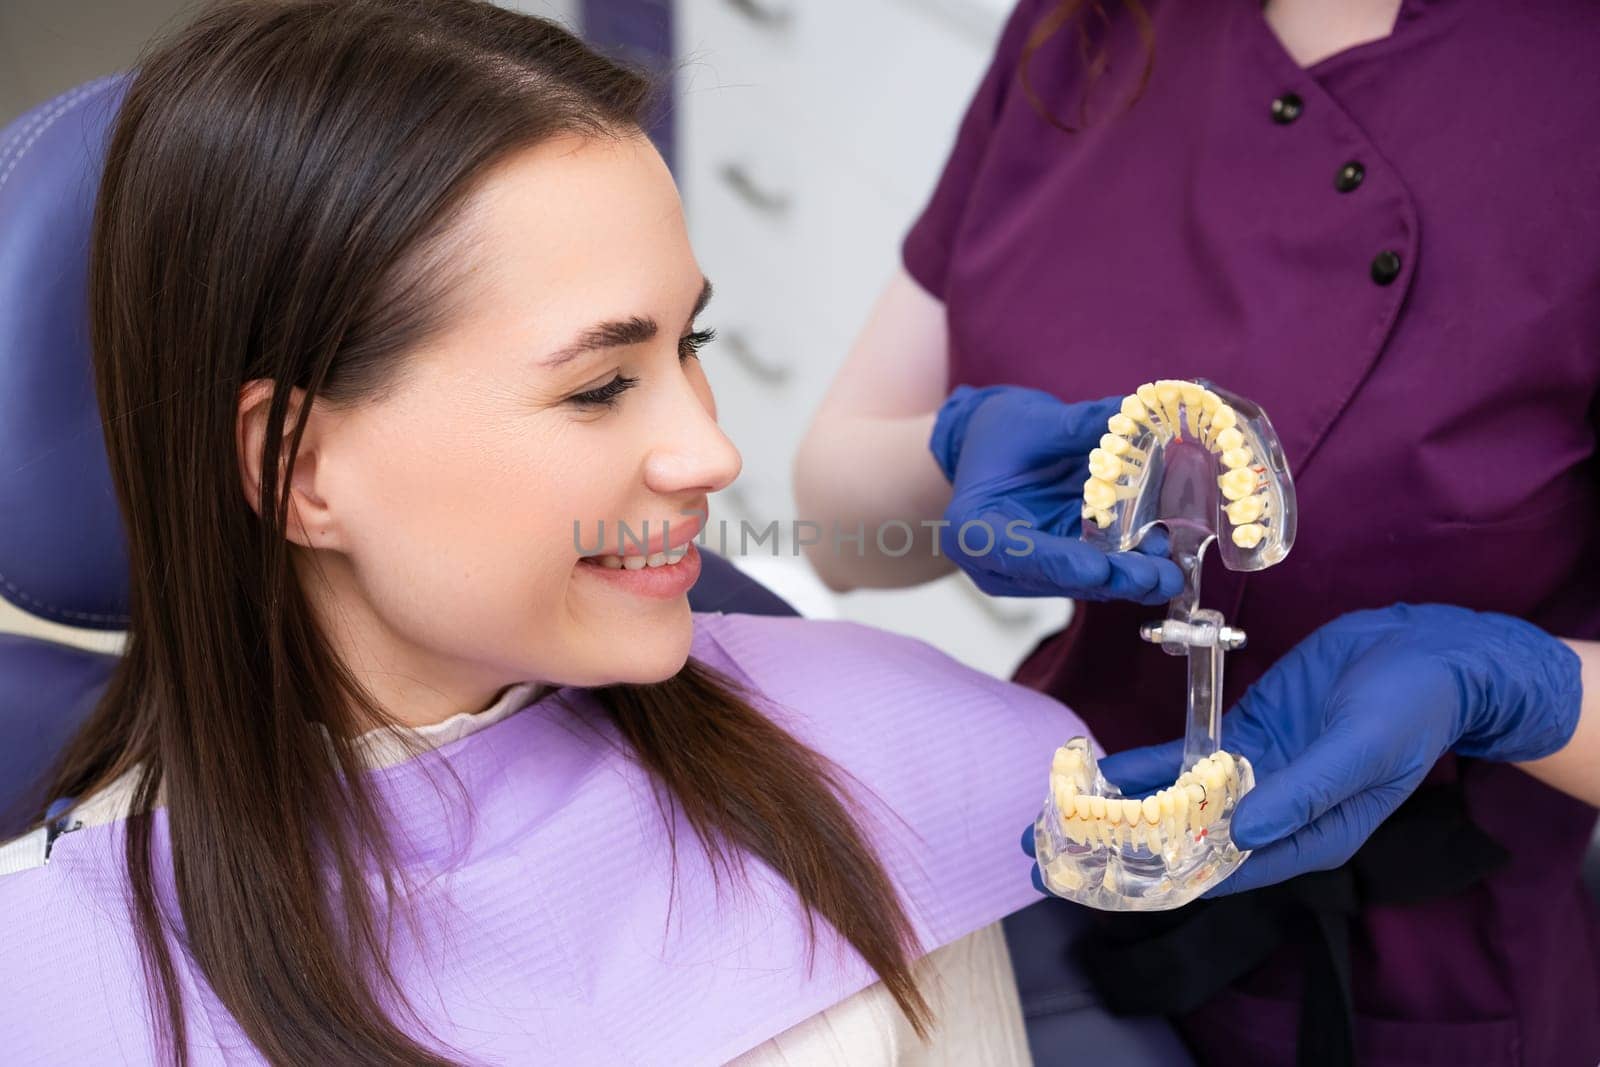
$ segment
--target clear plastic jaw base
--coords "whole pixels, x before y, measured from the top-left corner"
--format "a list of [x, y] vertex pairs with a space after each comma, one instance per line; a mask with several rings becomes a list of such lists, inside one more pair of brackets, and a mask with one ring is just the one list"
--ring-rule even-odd
[[1083, 539], [1109, 552], [1133, 550], [1158, 524], [1168, 533], [1170, 557], [1184, 573], [1185, 587], [1170, 603], [1165, 621], [1142, 626], [1140, 637], [1188, 660], [1187, 718], [1181, 772], [1174, 785], [1140, 801], [1127, 798], [1101, 775], [1086, 738], [1074, 738], [1057, 751], [1050, 774], [1050, 789], [1035, 827], [1036, 854], [1045, 884], [1052, 893], [1103, 910], [1142, 911], [1178, 908], [1225, 879], [1248, 857], [1231, 842], [1231, 816], [1240, 798], [1254, 786], [1254, 772], [1244, 757], [1219, 751], [1223, 661], [1226, 651], [1243, 647], [1246, 637], [1215, 611], [1198, 607], [1203, 553], [1215, 542], [1225, 566], [1236, 571], [1257, 571], [1283, 560], [1293, 544], [1297, 520], [1294, 488], [1280, 442], [1264, 412], [1255, 404], [1203, 381], [1166, 380], [1142, 385], [1110, 419], [1100, 447], [1092, 452], [1083, 508]]
[[1249, 854], [1235, 848], [1230, 835], [1231, 816], [1239, 799], [1254, 786], [1254, 772], [1245, 758], [1221, 752], [1182, 775], [1173, 786], [1143, 800], [1123, 798], [1119, 790], [1100, 775], [1086, 738], [1076, 737], [1059, 750], [1052, 771], [1052, 791], [1035, 826], [1035, 850], [1043, 881], [1052, 893], [1101, 910], [1124, 911], [1169, 910], [1188, 903], [1232, 873]]

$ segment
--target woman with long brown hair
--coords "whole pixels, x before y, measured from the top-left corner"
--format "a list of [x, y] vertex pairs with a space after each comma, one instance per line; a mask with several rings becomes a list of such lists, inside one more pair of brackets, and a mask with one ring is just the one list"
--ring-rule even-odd
[[90, 285], [94, 369], [133, 572], [127, 649], [95, 713], [64, 755], [36, 830], [40, 863], [0, 878], [0, 1025], [8, 1061], [332, 1064], [776, 1062], [1018, 1062], [1027, 1056], [998, 919], [1028, 898], [1012, 827], [1032, 814], [1051, 747], [1081, 727], [1057, 702], [969, 671], [925, 646], [849, 624], [690, 613], [706, 498], [739, 472], [697, 358], [710, 286], [695, 263], [670, 175], [640, 128], [648, 86], [553, 24], [472, 0], [224, 0], [145, 55], [119, 107], [96, 203]]

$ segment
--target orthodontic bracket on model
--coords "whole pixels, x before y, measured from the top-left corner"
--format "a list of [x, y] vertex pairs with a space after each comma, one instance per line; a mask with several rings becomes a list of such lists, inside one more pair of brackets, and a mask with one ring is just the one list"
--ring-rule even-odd
[[1180, 774], [1171, 786], [1143, 798], [1125, 797], [1101, 775], [1087, 738], [1075, 737], [1056, 751], [1034, 839], [1041, 875], [1052, 893], [1102, 910], [1137, 911], [1174, 909], [1192, 900], [1233, 873], [1249, 854], [1234, 847], [1229, 829], [1233, 810], [1255, 783], [1249, 760], [1219, 748], [1224, 654], [1245, 645], [1244, 631], [1226, 625], [1220, 612], [1199, 608], [1203, 555], [1214, 541], [1224, 565], [1234, 571], [1259, 571], [1284, 559], [1293, 544], [1296, 519], [1294, 491], [1283, 450], [1266, 414], [1257, 405], [1202, 380], [1162, 380], [1140, 386], [1108, 421], [1107, 432], [1089, 458], [1090, 477], [1084, 488], [1082, 539], [1108, 552], [1134, 550], [1158, 524], [1166, 530], [1171, 557], [1184, 573], [1184, 590], [1169, 603], [1166, 619], [1142, 625], [1140, 636], [1188, 660], [1187, 721]]

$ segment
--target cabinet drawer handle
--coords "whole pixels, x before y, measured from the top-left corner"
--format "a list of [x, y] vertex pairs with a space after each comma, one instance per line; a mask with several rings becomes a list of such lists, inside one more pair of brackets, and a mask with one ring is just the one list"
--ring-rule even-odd
[[720, 168], [720, 175], [725, 183], [745, 202], [763, 213], [776, 217], [785, 216], [789, 211], [790, 199], [781, 193], [767, 191], [753, 178], [745, 167], [737, 163], [727, 163]]
[[956, 580], [961, 588], [974, 603], [986, 614], [1000, 624], [1007, 627], [1019, 627], [1029, 622], [1033, 617], [1033, 612], [1030, 608], [1019, 606], [1008, 606], [1002, 601], [990, 596], [977, 587], [965, 574], [959, 574]]
[[731, 331], [725, 336], [728, 349], [734, 360], [756, 378], [768, 384], [777, 385], [787, 381], [791, 373], [787, 366], [767, 361], [758, 355], [749, 341], [741, 332]]
[[786, 27], [791, 22], [792, 12], [788, 7], [762, 2], [762, 0], [725, 0], [730, 7], [753, 22], [766, 28], [779, 29]]

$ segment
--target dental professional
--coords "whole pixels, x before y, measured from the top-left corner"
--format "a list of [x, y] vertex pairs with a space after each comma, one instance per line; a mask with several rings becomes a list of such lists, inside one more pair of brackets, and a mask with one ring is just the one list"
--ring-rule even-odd
[[144, 51], [136, 72], [87, 86], [0, 134], [13, 168], [49, 130], [95, 160], [87, 317], [106, 448], [131, 560], [128, 641], [108, 686], [55, 769], [32, 831], [0, 846], [0, 1059], [9, 1064], [552, 1065], [1023, 1065], [1029, 1060], [999, 918], [1034, 898], [1010, 828], [1035, 802], [1029, 774], [1080, 721], [1049, 696], [972, 671], [925, 644], [850, 623], [691, 612], [687, 594], [701, 568], [694, 515], [740, 472], [699, 359], [708, 296], [670, 172], [641, 129], [652, 86], [550, 22], [476, 0], [223, 0]]
[[[1281, 436], [1298, 491], [1299, 536], [1283, 564], [1248, 576], [1209, 565], [1201, 595], [1250, 637], [1228, 663], [1226, 744], [1239, 746], [1267, 772], [1240, 810], [1239, 832], [1259, 850], [1218, 897], [1160, 916], [1106, 916], [1075, 950], [1113, 1008], [1172, 1017], [1202, 1063], [1582, 1065], [1600, 1061], [1600, 926], [1578, 871], [1596, 816], [1593, 700], [1594, 640], [1600, 637], [1600, 490], [1594, 452], [1600, 385], [1600, 99], [1600, 11], [1589, 3], [1494, 0], [1208, 0], [1199, 3], [1024, 0], [1013, 11], [931, 199], [903, 242], [903, 270], [887, 287], [818, 412], [795, 463], [799, 512], [817, 521], [948, 520], [905, 557], [814, 553], [814, 567], [834, 589], [912, 585], [963, 566], [988, 593], [1078, 597], [1072, 624], [1035, 647], [1015, 677], [1073, 706], [1112, 753], [1102, 769], [1131, 789], [1168, 782], [1178, 768], [1165, 742], [1181, 730], [1184, 661], [1138, 639], [1138, 625], [1178, 588], [1177, 571], [1155, 551], [1105, 559], [1077, 542], [1085, 461], [1116, 398], [1155, 378], [1205, 377], [1261, 403]], [[960, 522], [1025, 518], [1039, 529], [1033, 556], [966, 555], [951, 536]], [[1025, 1004], [1067, 994], [1054, 971], [1023, 985]], [[1007, 921], [1072, 908], [1052, 898]]]

